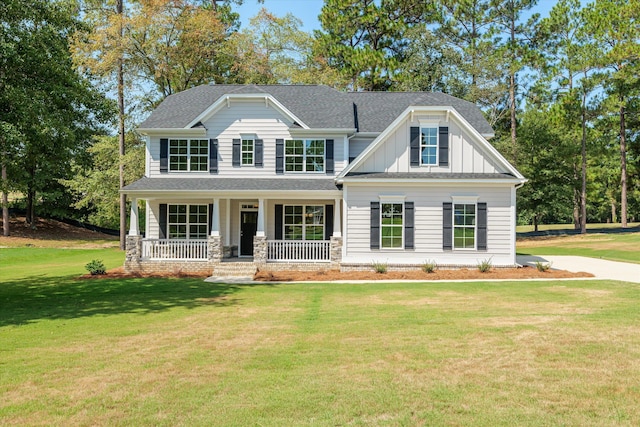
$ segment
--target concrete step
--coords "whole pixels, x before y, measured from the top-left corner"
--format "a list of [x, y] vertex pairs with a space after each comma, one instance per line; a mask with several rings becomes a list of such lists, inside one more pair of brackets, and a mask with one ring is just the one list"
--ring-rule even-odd
[[213, 270], [212, 276], [221, 277], [251, 277], [255, 274], [257, 270], [256, 266], [252, 263], [222, 263], [214, 267]]

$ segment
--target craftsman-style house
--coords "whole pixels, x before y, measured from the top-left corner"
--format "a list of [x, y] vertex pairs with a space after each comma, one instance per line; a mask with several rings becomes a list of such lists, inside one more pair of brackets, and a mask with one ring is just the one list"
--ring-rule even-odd
[[[126, 264], [129, 271], [195, 271], [213, 273], [222, 270], [226, 261], [241, 261], [263, 268], [369, 268], [372, 262], [388, 263], [389, 268], [415, 266], [430, 260], [441, 266], [474, 266], [487, 258], [496, 266], [515, 266], [515, 192], [526, 180], [487, 140], [494, 133], [478, 108], [470, 103], [441, 93], [341, 92], [322, 85], [204, 85], [167, 97], [140, 126], [139, 132], [146, 136], [146, 176], [121, 190], [133, 200]], [[146, 200], [144, 238], [138, 230], [138, 200]]]

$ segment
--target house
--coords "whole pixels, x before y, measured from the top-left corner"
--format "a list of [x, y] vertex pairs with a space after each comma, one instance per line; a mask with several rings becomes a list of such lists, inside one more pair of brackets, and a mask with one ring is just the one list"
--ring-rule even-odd
[[[234, 261], [266, 269], [369, 269], [373, 261], [386, 263], [391, 268], [414, 268], [429, 260], [441, 266], [474, 266], [489, 258], [494, 266], [515, 266], [516, 191], [526, 180], [488, 141], [494, 133], [478, 108], [473, 104], [442, 93], [362, 92], [344, 93], [322, 85], [204, 85], [167, 97], [138, 128], [146, 138], [146, 176], [121, 190], [133, 200], [125, 266], [128, 271], [182, 271], [220, 273]], [[145, 200], [145, 229], [143, 238], [138, 228], [138, 200]]]

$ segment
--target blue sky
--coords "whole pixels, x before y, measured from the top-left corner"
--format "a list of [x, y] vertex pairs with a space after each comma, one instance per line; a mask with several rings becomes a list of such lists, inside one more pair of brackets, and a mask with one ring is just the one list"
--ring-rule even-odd
[[[235, 6], [234, 9], [239, 13], [243, 28], [247, 26], [249, 19], [256, 15], [261, 8], [264, 7], [274, 14], [280, 17], [290, 13], [302, 20], [303, 24], [303, 30], [309, 32], [314, 29], [319, 29], [320, 25], [318, 19], [323, 4], [323, 0], [265, 0], [264, 3], [259, 3], [255, 0], [244, 0], [243, 6]], [[531, 12], [538, 13], [543, 17], [547, 16], [551, 8], [556, 4], [556, 0], [539, 0], [538, 4]]]

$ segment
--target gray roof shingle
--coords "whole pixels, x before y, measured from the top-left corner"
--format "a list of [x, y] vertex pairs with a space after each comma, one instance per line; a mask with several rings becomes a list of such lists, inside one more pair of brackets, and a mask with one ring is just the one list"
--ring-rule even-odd
[[341, 92], [324, 85], [202, 85], [167, 97], [140, 126], [140, 128], [184, 128], [220, 98], [226, 95], [237, 94], [269, 94], [311, 128], [355, 128], [354, 104], [357, 110], [359, 132], [383, 132], [408, 106], [452, 106], [474, 127], [482, 134], [493, 134], [493, 130], [478, 107], [471, 103], [443, 93], [413, 92]]
[[316, 179], [282, 178], [259, 179], [241, 178], [219, 178], [215, 177], [199, 178], [154, 178], [144, 177], [122, 188], [124, 192], [160, 191], [262, 191], [338, 191], [334, 179]]
[[347, 174], [345, 177], [365, 180], [370, 179], [387, 179], [391, 180], [396, 179], [424, 179], [428, 180], [449, 179], [469, 179], [478, 180], [499, 179], [512, 180], [517, 178], [510, 174], [504, 173], [426, 173], [414, 172], [404, 173], [382, 172], [353, 172]]

